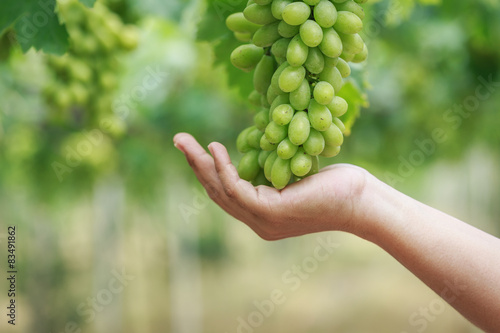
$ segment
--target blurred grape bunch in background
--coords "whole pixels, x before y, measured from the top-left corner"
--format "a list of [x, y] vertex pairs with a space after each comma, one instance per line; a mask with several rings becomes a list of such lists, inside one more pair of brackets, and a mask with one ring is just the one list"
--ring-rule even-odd
[[68, 30], [70, 41], [70, 48], [64, 56], [49, 56], [47, 60], [49, 69], [54, 79], [48, 82], [44, 90], [44, 94], [51, 112], [56, 113], [51, 115], [56, 123], [59, 122], [67, 126], [97, 126], [112, 110], [112, 100], [118, 84], [121, 68], [117, 58], [125, 52], [137, 48], [138, 38], [135, 27], [125, 25], [118, 14], [112, 12], [102, 3], [98, 2], [91, 10], [75, 0], [62, 2], [58, 7], [59, 17]]
[[[7, 225], [19, 226], [19, 321], [18, 332], [63, 332], [72, 321], [84, 332], [236, 332], [239, 317], [246, 319], [255, 309], [254, 301], [264, 301], [274, 288], [284, 288], [282, 275], [309, 256], [317, 244], [316, 235], [274, 243], [263, 243], [244, 226], [229, 218], [206, 197], [180, 153], [172, 148], [171, 137], [178, 131], [193, 132], [205, 147], [212, 139], [225, 143], [236, 159], [235, 136], [253, 119], [245, 99], [252, 87], [251, 77], [231, 68], [229, 54], [239, 43], [225, 26], [225, 17], [244, 8], [246, 1], [121, 0], [96, 2], [90, 10], [73, 1], [61, 1], [59, 18], [68, 25], [69, 47], [66, 56], [25, 50], [8, 38], [15, 25], [2, 33], [0, 46], [0, 248]], [[496, 0], [454, 2], [380, 0], [365, 4], [370, 59], [356, 80], [370, 101], [370, 107], [363, 110], [338, 161], [361, 165], [408, 194], [499, 236], [499, 125], [500, 87], [479, 80], [498, 82], [500, 66], [500, 6]], [[322, 332], [417, 332], [419, 327], [409, 323], [409, 318], [438, 297], [375, 247], [345, 235], [333, 235], [340, 246], [280, 307], [255, 331]], [[448, 307], [426, 326], [426, 332], [479, 332]], [[122, 268], [134, 278], [107, 303], [108, 284]], [[420, 148], [438, 127], [444, 130], [448, 139], [427, 150]], [[85, 18], [86, 25], [65, 18], [73, 5]], [[119, 25], [112, 50], [99, 40]], [[137, 31], [137, 49], [120, 43], [130, 31]], [[70, 169], [60, 180], [52, 165], [56, 162]], [[100, 35], [86, 29], [92, 17], [92, 27], [112, 25]], [[485, 99], [476, 99], [477, 88], [490, 95]], [[10, 332], [4, 320], [0, 322], [0, 332]], [[87, 299], [105, 300], [93, 307]], [[0, 293], [0, 304], [7, 302], [6, 293]], [[7, 290], [6, 280], [0, 283], [0, 290]]]

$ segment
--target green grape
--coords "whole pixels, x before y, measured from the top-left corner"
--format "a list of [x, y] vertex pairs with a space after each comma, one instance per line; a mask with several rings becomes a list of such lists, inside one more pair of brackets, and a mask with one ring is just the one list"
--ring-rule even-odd
[[247, 20], [242, 12], [238, 12], [240, 13], [235, 13], [230, 15], [226, 20], [226, 25], [231, 31], [241, 33], [248, 33], [252, 34], [256, 32], [260, 27], [260, 25], [255, 24]]
[[260, 144], [260, 148], [265, 151], [272, 151], [276, 149], [278, 144], [269, 142], [264, 134], [261, 138]]
[[264, 50], [263, 49], [251, 44], [245, 44], [247, 45], [242, 45], [237, 48], [232, 52], [230, 60], [232, 64], [236, 67], [245, 71], [250, 71], [254, 69], [261, 60], [264, 54]]
[[332, 123], [330, 127], [325, 131], [321, 133], [327, 146], [341, 146], [343, 143], [344, 138], [342, 133], [340, 129], [334, 124]]
[[300, 112], [296, 112], [292, 120], [289, 125], [288, 132], [288, 137], [292, 143], [298, 146], [304, 144], [308, 138], [310, 134], [311, 127], [307, 113], [302, 111], [298, 111]]
[[355, 55], [353, 54], [348, 53], [344, 51], [340, 56], [340, 58], [345, 60], [347, 62], [351, 62], [353, 60]]
[[69, 91], [72, 97], [72, 100], [76, 102], [76, 104], [81, 105], [83, 105], [88, 101], [89, 97], [89, 92], [84, 85], [80, 83], [75, 81], [69, 87]]
[[363, 51], [364, 45], [364, 43], [362, 39], [359, 34], [345, 34], [339, 33], [339, 35], [343, 44], [343, 51], [349, 54], [355, 55]]
[[271, 180], [274, 187], [279, 190], [283, 189], [289, 182], [291, 178], [292, 174], [290, 167], [290, 160], [286, 160], [282, 159], [278, 156], [275, 161], [272, 168], [271, 175]]
[[337, 68], [341, 74], [342, 77], [345, 78], [349, 77], [351, 73], [351, 69], [349, 65], [344, 59], [340, 58], [339, 59], [337, 64]]
[[270, 88], [273, 89], [276, 94], [281, 95], [286, 94], [281, 89], [279, 84], [279, 80], [282, 73], [289, 66], [288, 62], [284, 61], [278, 68], [274, 73], [271, 80], [271, 84]]
[[277, 106], [284, 104], [290, 104], [289, 94], [285, 94], [283, 95], [279, 95], [273, 102], [270, 107], [269, 114], [269, 118], [272, 119], [272, 114]]
[[296, 110], [301, 111], [305, 110], [309, 105], [311, 98], [311, 90], [310, 85], [307, 79], [304, 79], [299, 87], [295, 90], [290, 93], [289, 98], [291, 106]]
[[322, 41], [319, 46], [320, 49], [325, 56], [332, 58], [336, 58], [342, 53], [343, 49], [343, 44], [341, 39], [338, 33], [332, 28], [324, 29], [324, 36]]
[[262, 185], [267, 186], [272, 186], [272, 182], [271, 184], [265, 177], [265, 175], [263, 171], [261, 170], [255, 179], [251, 182], [253, 186], [260, 186]]
[[263, 132], [258, 129], [259, 128], [254, 128], [248, 133], [247, 138], [248, 145], [254, 149], [259, 149], [260, 147], [260, 142], [262, 135], [263, 137]]
[[282, 15], [284, 8], [288, 5], [292, 3], [292, 0], [274, 0], [272, 3], [271, 10], [274, 17], [279, 20], [282, 20]]
[[266, 128], [265, 133], [266, 139], [270, 142], [276, 144], [277, 144], [287, 137], [287, 130], [288, 130], [287, 126], [278, 125], [273, 121], [271, 121]]
[[289, 124], [291, 121], [294, 115], [294, 110], [292, 106], [288, 104], [282, 104], [275, 108], [272, 115], [272, 120], [278, 125], [284, 126]]
[[111, 90], [117, 87], [118, 83], [115, 75], [113, 72], [105, 71], [107, 72], [102, 72], [99, 77], [99, 84], [103, 89], [107, 90]]
[[347, 11], [339, 11], [337, 16], [337, 20], [334, 25], [334, 29], [340, 33], [349, 34], [355, 34], [359, 32], [363, 29], [363, 23], [361, 19], [355, 14], [351, 12]]
[[[261, 103], [260, 106], [264, 108], [268, 108], [270, 105], [270, 103], [268, 103], [267, 96], [267, 95], [260, 95], [261, 99]], [[267, 94], [267, 90], [266, 93]]]
[[93, 74], [91, 68], [84, 62], [77, 59], [73, 59], [73, 61], [69, 63], [69, 70], [70, 74], [74, 80], [76, 80], [80, 81], [84, 83], [88, 83], [92, 78]]
[[336, 5], [338, 11], [347, 11], [351, 12], [355, 14], [362, 20], [364, 19], [365, 15], [365, 13], [363, 9], [360, 5], [355, 2], [351, 0], [349, 0], [341, 4]]
[[298, 149], [298, 146], [294, 145], [288, 138], [286, 138], [278, 145], [277, 150], [278, 156], [283, 159], [290, 159], [294, 156]]
[[291, 39], [287, 38], [281, 38], [274, 43], [271, 48], [271, 52], [275, 57], [280, 58], [286, 58], [287, 51], [289, 43], [290, 43]]
[[288, 93], [293, 91], [297, 89], [301, 84], [305, 77], [306, 73], [305, 68], [301, 66], [299, 67], [294, 67], [290, 66], [285, 68], [281, 74], [279, 78], [279, 86], [281, 90]]
[[303, 0], [303, 2], [310, 6], [315, 6], [321, 1], [319, 0]]
[[271, 182], [272, 178], [272, 170], [275, 162], [278, 157], [277, 152], [273, 150], [266, 160], [265, 164], [264, 165], [264, 173], [267, 180]]
[[286, 58], [276, 57], [275, 56], [276, 63], [277, 61], [278, 66], [285, 62], [286, 60]]
[[282, 18], [287, 24], [297, 26], [303, 24], [310, 17], [311, 13], [311, 8], [306, 4], [302, 2], [295, 2], [290, 4], [285, 7], [282, 13]]
[[56, 105], [57, 106], [62, 109], [67, 109], [72, 103], [72, 98], [71, 93], [69, 90], [65, 89], [60, 89], [54, 97], [54, 101]]
[[243, 12], [245, 18], [249, 21], [255, 24], [261, 25], [265, 25], [276, 21], [276, 18], [272, 14], [271, 5], [267, 5], [263, 6], [256, 4], [252, 4], [247, 6]]
[[259, 47], [267, 47], [272, 46], [272, 44], [282, 37], [280, 36], [278, 31], [278, 27], [279, 23], [278, 22], [274, 22], [263, 26], [256, 31], [254, 35], [252, 40], [255, 45]]
[[335, 89], [333, 90], [339, 92], [343, 85], [342, 74], [341, 76], [340, 72], [337, 67], [325, 67], [324, 71], [318, 76], [321, 81], [325, 81], [332, 85], [332, 86]]
[[316, 102], [322, 105], [327, 105], [331, 103], [335, 95], [335, 91], [332, 85], [329, 83], [325, 81], [321, 81], [316, 84], [316, 85], [313, 92], [314, 98]]
[[250, 94], [248, 99], [251, 104], [255, 106], [261, 106], [261, 95], [255, 90], [253, 90]]
[[251, 42], [252, 40], [253, 35], [250, 33], [246, 33], [234, 32], [234, 35], [236, 39], [242, 42], [247, 43]]
[[340, 152], [341, 148], [340, 146], [334, 147], [335, 146], [330, 146], [326, 145], [324, 149], [320, 156], [329, 158], [337, 156]]
[[274, 89], [273, 90], [272, 86], [269, 86], [268, 91], [267, 89], [266, 102], [267, 102], [265, 106], [266, 108], [270, 106], [274, 100], [278, 95]]
[[272, 0], [254, 0], [255, 3], [259, 5], [267, 5], [272, 3], [274, 1]]
[[312, 156], [316, 156], [322, 153], [324, 149], [325, 145], [325, 140], [322, 134], [318, 131], [314, 129], [312, 129], [311, 128], [309, 137], [303, 145], [305, 152]]
[[346, 128], [344, 124], [339, 118], [335, 117], [334, 119], [333, 117], [333, 122], [340, 130], [343, 134], [346, 132]]
[[312, 156], [312, 164], [311, 169], [307, 175], [305, 176], [307, 177], [318, 173], [319, 171], [319, 160], [318, 156]]
[[248, 139], [247, 138], [249, 133], [253, 130], [254, 126], [252, 126], [245, 129], [238, 135], [236, 143], [237, 150], [241, 153], [246, 153], [250, 151], [252, 149], [248, 143]]
[[337, 66], [339, 59], [339, 57], [332, 58], [328, 57], [324, 57], [325, 63], [325, 68], [332, 68]]
[[311, 126], [318, 131], [325, 131], [331, 126], [332, 122], [332, 116], [329, 110], [326, 106], [320, 104], [314, 100], [311, 100], [310, 107], [309, 105], [308, 115]]
[[312, 167], [312, 157], [308, 154], [305, 151], [303, 147], [300, 147], [292, 158], [290, 162], [290, 165], [292, 173], [298, 177], [302, 177], [308, 174], [310, 171]]
[[366, 45], [364, 43], [363, 48], [363, 50], [359, 53], [354, 56], [352, 60], [352, 62], [357, 63], [361, 63], [365, 61], [368, 57], [368, 50]]
[[[264, 131], [267, 126], [269, 122], [269, 111], [265, 109], [263, 109], [254, 116], [254, 121], [255, 125], [259, 130]], [[260, 142], [259, 145], [260, 147]]]
[[251, 150], [245, 154], [240, 161], [237, 170], [240, 177], [241, 178], [248, 181], [251, 181], [256, 178], [260, 170], [260, 167], [258, 162], [259, 154], [259, 150]]
[[340, 117], [346, 113], [348, 109], [348, 105], [346, 101], [342, 97], [336, 96], [335, 96], [331, 103], [327, 106], [331, 113], [333, 117]]
[[307, 45], [302, 41], [300, 35], [296, 35], [289, 44], [286, 57], [289, 64], [294, 67], [298, 67], [303, 65], [306, 61], [308, 56], [309, 49]]
[[266, 95], [270, 85], [271, 85], [272, 76], [274, 72], [275, 68], [275, 63], [274, 59], [270, 56], [264, 55], [261, 60], [257, 65], [255, 69], [253, 82], [255, 90], [257, 90], [261, 95]]
[[259, 154], [258, 161], [260, 167], [263, 168], [264, 168], [265, 164], [266, 161], [269, 156], [272, 152], [273, 151], [269, 151], [261, 150]]
[[337, 12], [336, 8], [330, 1], [326, 0], [322, 0], [314, 7], [314, 18], [317, 23], [323, 28], [330, 28], [336, 23], [337, 19]]
[[300, 37], [306, 46], [313, 48], [316, 47], [322, 42], [323, 38], [323, 31], [319, 24], [312, 20], [308, 20], [300, 26]]
[[281, 36], [285, 38], [291, 38], [298, 34], [300, 30], [300, 26], [295, 26], [287, 24], [285, 21], [280, 21], [279, 25], [278, 26], [278, 31]]
[[323, 55], [319, 48], [310, 48], [309, 50], [308, 57], [304, 65], [309, 72], [313, 74], [319, 74], [324, 70], [325, 64], [325, 60]]

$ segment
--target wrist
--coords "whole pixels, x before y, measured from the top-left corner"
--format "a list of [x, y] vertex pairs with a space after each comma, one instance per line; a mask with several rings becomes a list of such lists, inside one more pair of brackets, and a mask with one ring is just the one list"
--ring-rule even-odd
[[355, 216], [353, 219], [355, 221], [353, 233], [359, 237], [383, 247], [384, 239], [388, 231], [395, 228], [395, 223], [400, 223], [406, 219], [403, 216], [403, 211], [407, 205], [409, 198], [381, 181], [371, 174], [367, 173], [364, 189], [358, 199], [358, 203]]

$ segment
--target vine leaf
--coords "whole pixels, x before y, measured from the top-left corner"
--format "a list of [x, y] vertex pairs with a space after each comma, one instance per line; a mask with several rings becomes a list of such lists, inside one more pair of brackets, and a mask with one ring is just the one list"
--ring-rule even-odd
[[[65, 26], [60, 23], [56, 11], [56, 0], [25, 0], [21, 1], [0, 1], [0, 36], [7, 32], [9, 39], [18, 41], [24, 53], [27, 52], [31, 47], [49, 53], [61, 55], [67, 51], [68, 45], [68, 34]], [[88, 7], [92, 7], [96, 0], [80, 0], [81, 3]]]

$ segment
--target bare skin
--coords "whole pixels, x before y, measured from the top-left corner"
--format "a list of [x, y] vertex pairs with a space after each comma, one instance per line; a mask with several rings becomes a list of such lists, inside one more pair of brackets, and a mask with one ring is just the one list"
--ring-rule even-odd
[[218, 143], [209, 144], [210, 156], [190, 134], [180, 133], [174, 137], [175, 146], [184, 153], [191, 167], [211, 198], [229, 214], [246, 224], [265, 240], [276, 240], [323, 231], [342, 231], [351, 233], [378, 245], [395, 258], [470, 321], [487, 332], [500, 332], [500, 240], [463, 222], [419, 202], [397, 191], [380, 181], [362, 168], [350, 165], [336, 165], [325, 168], [315, 175], [293, 184], [280, 191], [266, 186], [255, 187], [240, 178], [228, 155], [226, 148]]

